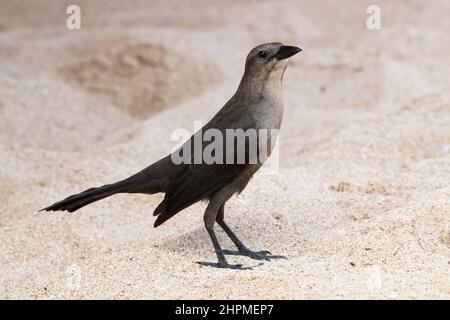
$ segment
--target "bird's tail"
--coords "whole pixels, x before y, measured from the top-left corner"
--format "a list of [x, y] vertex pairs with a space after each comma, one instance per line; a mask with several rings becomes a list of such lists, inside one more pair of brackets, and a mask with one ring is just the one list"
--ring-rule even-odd
[[40, 211], [66, 211], [73, 212], [89, 204], [113, 195], [119, 193], [137, 193], [152, 194], [160, 192], [165, 192], [172, 175], [177, 174], [179, 168], [174, 166], [169, 156], [153, 164], [147, 168], [128, 178], [112, 184], [105, 185], [101, 187], [91, 188], [80, 193], [70, 196], [43, 209]]
[[80, 193], [68, 197], [61, 201], [57, 202], [52, 205], [41, 210], [42, 211], [66, 211], [73, 212], [91, 203], [105, 198], [117, 193], [124, 192], [128, 189], [128, 187], [124, 180], [116, 183], [107, 185], [101, 187], [91, 188]]

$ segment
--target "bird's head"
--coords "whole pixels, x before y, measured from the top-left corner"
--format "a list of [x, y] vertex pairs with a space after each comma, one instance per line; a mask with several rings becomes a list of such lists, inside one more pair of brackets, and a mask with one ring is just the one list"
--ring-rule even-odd
[[286, 46], [278, 42], [274, 42], [260, 45], [251, 50], [247, 57], [246, 61], [245, 72], [253, 78], [267, 79], [270, 78], [279, 78], [281, 79], [288, 63], [289, 58], [302, 50], [300, 48], [293, 46]]

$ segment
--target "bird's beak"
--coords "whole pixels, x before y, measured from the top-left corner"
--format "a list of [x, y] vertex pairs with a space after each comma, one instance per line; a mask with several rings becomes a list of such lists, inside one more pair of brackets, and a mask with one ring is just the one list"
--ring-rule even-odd
[[282, 46], [276, 54], [275, 56], [277, 60], [281, 60], [286, 59], [302, 51], [303, 50], [299, 48], [294, 46]]

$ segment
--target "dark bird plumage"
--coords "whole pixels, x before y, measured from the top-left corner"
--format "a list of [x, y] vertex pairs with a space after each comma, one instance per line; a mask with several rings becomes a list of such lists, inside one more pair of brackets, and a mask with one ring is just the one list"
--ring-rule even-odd
[[[118, 193], [141, 193], [145, 194], [166, 193], [164, 198], [153, 213], [157, 217], [154, 226], [159, 226], [182, 210], [201, 200], [209, 200], [204, 219], [206, 228], [210, 236], [219, 260], [218, 264], [206, 263], [201, 264], [220, 267], [239, 268], [241, 267], [228, 264], [217, 240], [213, 228], [216, 221], [231, 238], [239, 250], [238, 254], [243, 254], [256, 259], [270, 259], [278, 256], [271, 256], [266, 252], [254, 252], [245, 247], [224, 222], [224, 204], [233, 194], [241, 192], [254, 174], [263, 164], [259, 158], [253, 163], [246, 140], [245, 153], [245, 163], [226, 163], [227, 150], [223, 150], [223, 163], [194, 163], [195, 137], [210, 129], [219, 130], [225, 137], [227, 129], [268, 129], [266, 130], [279, 129], [282, 121], [283, 107], [281, 84], [288, 58], [300, 51], [298, 47], [284, 46], [280, 43], [268, 43], [254, 48], [247, 57], [244, 75], [236, 93], [225, 105], [200, 131], [196, 133], [179, 149], [175, 153], [181, 155], [184, 150], [191, 150], [190, 162], [175, 164], [171, 156], [167, 156], [134, 175], [118, 182], [87, 190], [58, 202], [41, 210], [50, 211], [66, 211], [73, 212], [89, 204]], [[271, 136], [262, 142], [269, 147], [268, 156], [271, 152]], [[237, 155], [238, 141], [233, 142], [234, 155]], [[202, 151], [209, 144], [202, 143]], [[258, 136], [258, 147], [262, 138]], [[257, 157], [261, 150], [257, 147]]]

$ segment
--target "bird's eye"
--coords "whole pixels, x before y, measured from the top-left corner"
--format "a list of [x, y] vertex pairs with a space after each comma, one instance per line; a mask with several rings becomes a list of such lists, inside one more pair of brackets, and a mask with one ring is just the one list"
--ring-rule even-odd
[[265, 58], [267, 56], [267, 52], [265, 51], [259, 51], [258, 55], [260, 56], [258, 57]]

